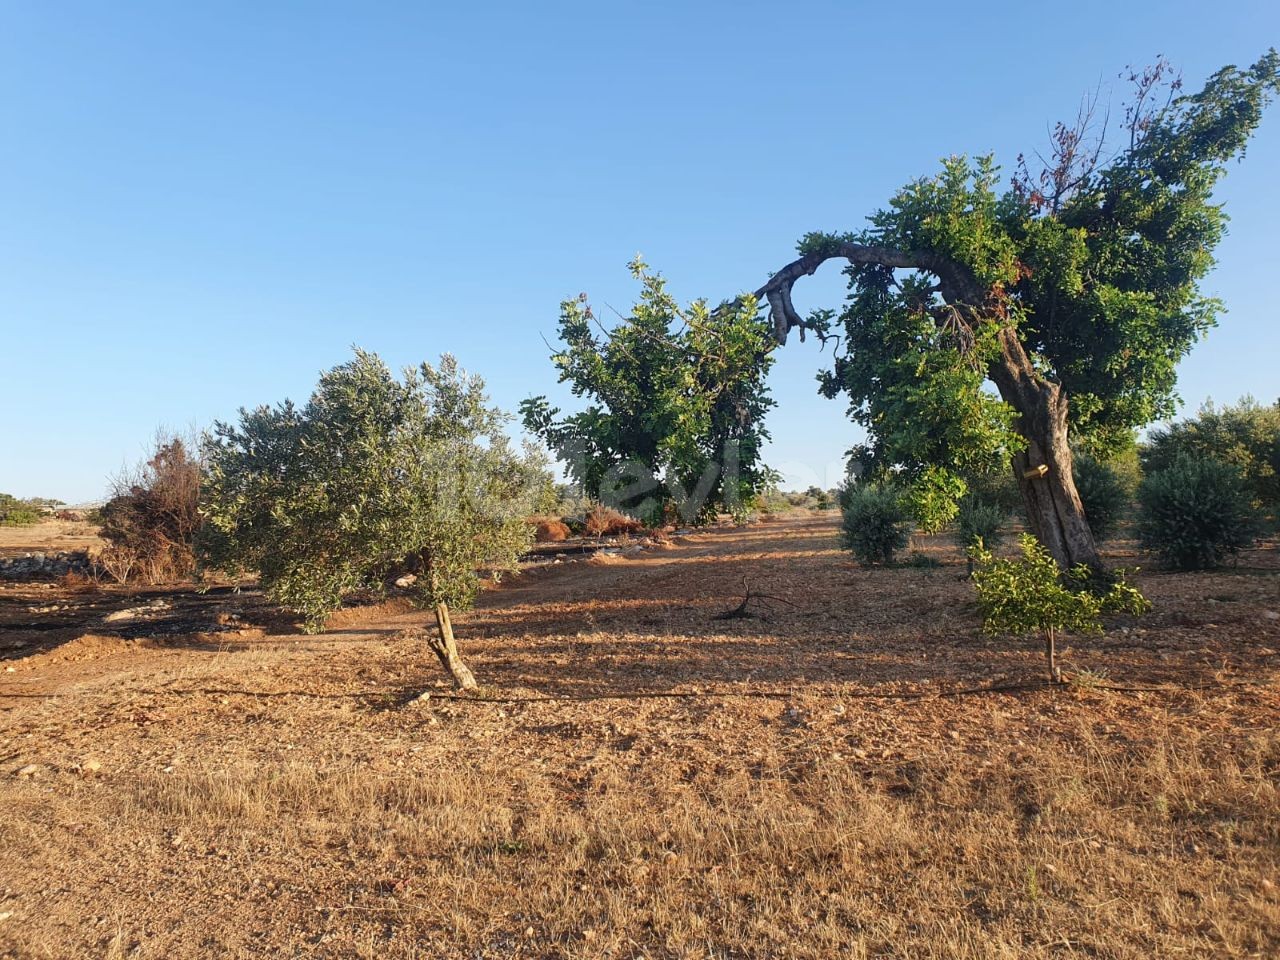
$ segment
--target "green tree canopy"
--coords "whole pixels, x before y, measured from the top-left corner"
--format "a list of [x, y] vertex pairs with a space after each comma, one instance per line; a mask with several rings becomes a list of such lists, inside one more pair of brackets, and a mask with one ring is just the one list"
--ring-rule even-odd
[[0, 526], [24, 526], [36, 523], [41, 519], [42, 513], [37, 501], [33, 500], [23, 500], [6, 493], [0, 493]]
[[547, 476], [533, 451], [514, 451], [502, 429], [507, 417], [489, 405], [480, 378], [466, 375], [447, 354], [436, 368], [426, 362], [397, 379], [378, 356], [357, 350], [354, 359], [325, 373], [305, 408], [290, 403], [241, 411], [239, 424], [217, 423], [205, 446], [208, 475], [204, 493], [205, 525], [201, 548], [205, 566], [232, 573], [256, 569], [268, 597], [305, 615], [307, 630], [316, 630], [349, 593], [384, 590], [390, 579], [412, 571], [417, 577], [410, 590], [420, 605], [435, 608], [441, 634], [432, 646], [463, 687], [475, 682], [456, 654], [448, 608], [466, 608], [477, 594], [480, 568], [511, 569], [533, 536], [526, 518]]
[[1239, 468], [1250, 497], [1271, 512], [1280, 511], [1280, 401], [1267, 407], [1246, 396], [1237, 404], [1217, 408], [1210, 402], [1201, 407], [1196, 416], [1151, 431], [1139, 454], [1143, 469], [1148, 474], [1167, 470], [1181, 459], [1212, 460]]
[[766, 383], [774, 342], [751, 297], [715, 312], [700, 300], [683, 309], [667, 291], [665, 281], [637, 258], [629, 267], [643, 289], [629, 316], [608, 331], [599, 326], [585, 295], [562, 303], [558, 330], [563, 347], [551, 356], [563, 382], [570, 382], [575, 395], [591, 399], [585, 410], [565, 417], [542, 396], [528, 399], [521, 406], [526, 429], [540, 437], [588, 494], [654, 524], [672, 507], [688, 522], [696, 522], [721, 508], [736, 512], [774, 477], [761, 461], [761, 447], [768, 436], [762, 418], [773, 405]]
[[[1061, 566], [1100, 565], [1074, 486], [1068, 433], [1099, 453], [1123, 442], [1132, 429], [1173, 412], [1176, 364], [1215, 321], [1220, 305], [1198, 291], [1227, 220], [1211, 193], [1230, 160], [1241, 155], [1280, 81], [1280, 57], [1272, 50], [1250, 68], [1224, 67], [1197, 93], [1184, 96], [1164, 63], [1133, 77], [1138, 94], [1125, 116], [1122, 146], [1112, 153], [1088, 106], [1073, 125], [1059, 124], [1044, 172], [1034, 176], [1022, 163], [1011, 187], [1003, 191], [993, 158], [950, 157], [939, 174], [909, 183], [859, 232], [808, 234], [799, 245], [800, 258], [780, 270], [755, 295], [768, 300], [780, 340], [793, 326], [840, 338], [843, 350], [820, 384], [826, 396], [846, 395], [853, 418], [867, 429], [869, 441], [860, 455], [871, 474], [896, 474], [923, 489], [916, 499], [937, 513], [937, 498], [964, 495], [964, 475], [1012, 454], [1032, 529]], [[841, 311], [819, 310], [802, 320], [791, 302], [792, 285], [829, 259], [845, 259], [850, 293]]]

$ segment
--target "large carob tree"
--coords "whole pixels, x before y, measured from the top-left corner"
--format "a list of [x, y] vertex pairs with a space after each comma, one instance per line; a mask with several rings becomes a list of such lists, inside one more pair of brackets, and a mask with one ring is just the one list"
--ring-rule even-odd
[[[825, 394], [848, 396], [853, 417], [868, 429], [863, 472], [893, 474], [919, 487], [922, 502], [964, 495], [964, 473], [999, 458], [1011, 458], [1033, 533], [1062, 568], [1102, 566], [1073, 478], [1070, 439], [1103, 451], [1138, 427], [1173, 413], [1176, 364], [1214, 322], [1221, 305], [1198, 290], [1227, 221], [1211, 192], [1231, 160], [1241, 155], [1278, 85], [1280, 58], [1273, 49], [1249, 68], [1224, 67], [1196, 94], [1181, 95], [1179, 82], [1163, 62], [1132, 76], [1137, 94], [1124, 116], [1121, 148], [1109, 157], [1105, 124], [1096, 123], [1091, 102], [1072, 124], [1058, 124], [1044, 172], [1033, 174], [1021, 160], [1012, 186], [1001, 193], [993, 160], [946, 159], [941, 174], [910, 183], [859, 232], [808, 234], [799, 245], [800, 257], [779, 270], [753, 296], [769, 303], [778, 342], [793, 328], [842, 339], [842, 351], [821, 384]], [[792, 286], [830, 260], [843, 261], [850, 291], [842, 310], [818, 310], [802, 318], [792, 303]]]

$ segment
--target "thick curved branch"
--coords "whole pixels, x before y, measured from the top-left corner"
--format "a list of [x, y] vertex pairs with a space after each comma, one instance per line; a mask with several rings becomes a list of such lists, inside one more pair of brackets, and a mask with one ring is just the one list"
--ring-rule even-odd
[[939, 277], [944, 297], [951, 302], [981, 303], [982, 297], [977, 283], [965, 269], [948, 259], [932, 253], [904, 251], [889, 247], [842, 242], [833, 244], [822, 251], [807, 254], [780, 269], [753, 294], [757, 300], [768, 300], [775, 326], [775, 338], [783, 345], [791, 327], [800, 328], [802, 339], [806, 325], [795, 309], [790, 295], [795, 282], [803, 276], [810, 276], [829, 259], [841, 259], [860, 264], [878, 264], [886, 267], [927, 270]]

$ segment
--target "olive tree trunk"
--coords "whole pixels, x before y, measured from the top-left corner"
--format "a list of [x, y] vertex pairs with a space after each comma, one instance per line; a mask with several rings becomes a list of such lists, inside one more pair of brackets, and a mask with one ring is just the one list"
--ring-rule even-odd
[[474, 676], [459, 654], [453, 631], [447, 603], [437, 603], [434, 609], [438, 630], [437, 636], [427, 635], [427, 641], [445, 669], [449, 672], [459, 689], [466, 690], [476, 689], [477, 683]]

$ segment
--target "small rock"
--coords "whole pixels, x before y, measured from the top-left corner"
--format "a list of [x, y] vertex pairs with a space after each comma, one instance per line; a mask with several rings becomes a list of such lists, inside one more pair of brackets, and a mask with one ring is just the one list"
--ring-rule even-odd
[[1280, 612], [1269, 610], [1264, 612], [1264, 617], [1269, 620], [1280, 620]]
[[417, 578], [415, 574], [410, 573], [400, 577], [395, 580], [395, 586], [401, 588], [406, 588], [411, 586], [416, 582]]
[[91, 777], [99, 775], [102, 771], [103, 767], [100, 761], [89, 756], [80, 762], [80, 771], [83, 777]]
[[34, 777], [43, 769], [41, 765], [37, 764], [27, 764], [18, 770], [16, 774], [19, 777], [24, 779]]
[[118, 622], [135, 618], [138, 612], [133, 609], [123, 609], [107, 615], [103, 618], [103, 622], [111, 623], [112, 622]]

